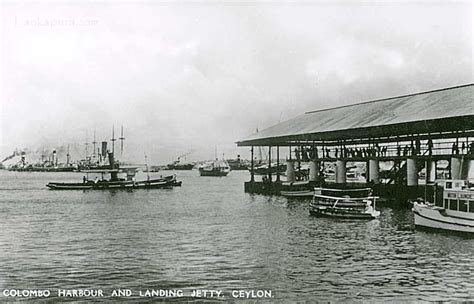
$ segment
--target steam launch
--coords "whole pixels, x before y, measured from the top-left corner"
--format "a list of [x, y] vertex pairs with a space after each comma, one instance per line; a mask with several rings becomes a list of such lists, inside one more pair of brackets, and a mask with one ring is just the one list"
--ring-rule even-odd
[[[181, 186], [181, 181], [177, 181], [176, 175], [172, 175], [155, 179], [151, 179], [147, 169], [147, 179], [136, 181], [135, 177], [139, 167], [137, 166], [121, 166], [119, 161], [115, 157], [115, 143], [116, 139], [114, 133], [114, 128], [112, 128], [112, 135], [111, 142], [112, 152], [107, 149], [108, 145], [107, 141], [103, 141], [101, 147], [101, 151], [97, 151], [97, 158], [92, 157], [88, 159], [90, 165], [81, 167], [81, 172], [85, 173], [82, 182], [73, 183], [51, 182], [45, 186], [53, 190], [96, 190], [119, 189], [150, 189], [171, 188], [175, 186]], [[121, 154], [123, 154], [123, 126], [121, 129]], [[94, 135], [94, 151], [95, 149], [95, 133]], [[104, 163], [108, 160], [108, 164]]]

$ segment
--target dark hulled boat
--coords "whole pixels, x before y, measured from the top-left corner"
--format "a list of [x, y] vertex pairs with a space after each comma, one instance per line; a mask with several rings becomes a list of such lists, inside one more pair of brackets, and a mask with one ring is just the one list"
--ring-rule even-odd
[[[46, 185], [49, 188], [53, 190], [96, 190], [119, 189], [152, 189], [171, 188], [175, 186], [181, 186], [182, 182], [177, 180], [175, 175], [165, 177], [156, 179], [149, 179], [137, 181], [128, 179], [112, 178], [110, 180], [104, 179], [89, 180], [88, 178], [84, 179], [82, 183], [67, 183], [51, 182]], [[95, 170], [85, 171], [86, 174], [92, 173], [109, 174], [112, 176], [121, 172], [117, 169], [115, 170]]]
[[[176, 175], [173, 175], [162, 178], [154, 179], [147, 178], [146, 180], [135, 181], [135, 175], [137, 171], [137, 167], [120, 168], [118, 163], [114, 161], [113, 153], [109, 153], [109, 158], [110, 164], [109, 169], [85, 170], [86, 176], [84, 176], [82, 183], [67, 183], [51, 182], [46, 185], [49, 188], [53, 190], [95, 190], [118, 189], [150, 189], [171, 188], [174, 186], [181, 186], [181, 181], [177, 181]], [[101, 180], [97, 177], [93, 180], [89, 179], [89, 174], [101, 174]], [[125, 177], [119, 177], [119, 175], [125, 175]], [[104, 178], [109, 175], [109, 179]]]

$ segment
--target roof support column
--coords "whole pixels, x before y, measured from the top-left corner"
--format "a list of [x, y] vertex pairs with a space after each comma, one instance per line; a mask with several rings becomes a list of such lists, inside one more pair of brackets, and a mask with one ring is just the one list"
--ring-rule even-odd
[[272, 175], [271, 168], [272, 170], [271, 163], [271, 152], [272, 148], [273, 147], [269, 146], [268, 155], [268, 176], [270, 183], [272, 180]]
[[320, 166], [320, 162], [315, 160], [311, 160], [310, 162], [309, 173], [309, 181], [311, 182], [315, 182], [319, 181], [319, 174]]
[[250, 170], [251, 178], [251, 182], [254, 182], [255, 181], [254, 174], [254, 146], [251, 146], [251, 165]]
[[279, 146], [277, 146], [276, 149], [277, 166], [276, 177], [276, 181], [279, 182], [280, 180], [280, 171], [279, 154]]
[[415, 158], [408, 158], [407, 161], [407, 186], [414, 186], [418, 185], [418, 180], [417, 163], [417, 159]]
[[474, 165], [473, 160], [470, 160], [466, 159], [462, 156], [460, 157], [452, 157], [451, 160], [451, 175], [452, 179], [468, 179], [470, 176], [471, 171], [474, 171]]
[[287, 181], [289, 182], [293, 182], [295, 181], [294, 164], [295, 163], [294, 160], [290, 159], [288, 159], [287, 162], [287, 167], [286, 171]]
[[336, 163], [336, 183], [340, 183], [345, 184], [346, 182], [346, 161], [344, 160], [337, 160]]
[[461, 179], [461, 165], [462, 167], [461, 158], [459, 157], [452, 157], [450, 162], [451, 164], [451, 178], [454, 179]]
[[425, 179], [426, 184], [430, 183], [435, 181], [436, 177], [437, 170], [436, 169], [436, 161], [428, 159], [426, 162], [425, 168], [425, 172], [426, 180]]
[[379, 182], [379, 160], [377, 159], [370, 159], [368, 163], [368, 182], [375, 184], [378, 184]]

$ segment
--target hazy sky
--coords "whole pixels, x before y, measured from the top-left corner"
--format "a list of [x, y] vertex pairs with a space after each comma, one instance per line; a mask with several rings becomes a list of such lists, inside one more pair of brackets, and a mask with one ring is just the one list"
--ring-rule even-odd
[[306, 111], [473, 82], [473, 10], [471, 2], [436, 1], [438, 3], [400, 1], [388, 3], [368, 2], [272, 2], [236, 1], [226, 4], [210, 1], [188, 2], [102, 2], [98, 4], [90, 1], [22, 3], [6, 1], [1, 6], [0, 159], [9, 154], [16, 148], [32, 150], [49, 149], [70, 144], [73, 148], [73, 159], [83, 155], [87, 129], [90, 142], [95, 126], [98, 140], [110, 139], [113, 123], [118, 135], [120, 124], [125, 128], [125, 154], [127, 159], [141, 161], [145, 152], [153, 163], [166, 163], [183, 153], [194, 151], [189, 160], [213, 158], [216, 145], [219, 154], [224, 153], [230, 158], [240, 154], [249, 158], [248, 148], [237, 148], [234, 142], [246, 137], [255, 131], [291, 118]]

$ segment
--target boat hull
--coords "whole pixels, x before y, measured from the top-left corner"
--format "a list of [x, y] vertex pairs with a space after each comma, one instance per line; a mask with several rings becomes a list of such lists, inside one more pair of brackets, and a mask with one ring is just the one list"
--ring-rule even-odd
[[415, 202], [413, 207], [415, 226], [420, 227], [443, 230], [460, 232], [467, 233], [474, 233], [474, 219], [457, 217], [447, 214], [445, 209], [440, 207], [430, 206]]
[[348, 219], [352, 219], [371, 220], [376, 218], [380, 215], [380, 211], [365, 212], [361, 212], [360, 210], [348, 208], [340, 208], [320, 206], [310, 206], [310, 214], [315, 216], [322, 217], [341, 218]]
[[205, 170], [199, 170], [200, 176], [208, 176], [223, 177], [228, 175], [229, 173], [229, 171], [221, 171], [215, 170], [211, 171]]
[[94, 182], [90, 181], [86, 183], [58, 183], [52, 182], [45, 185], [52, 190], [101, 190], [124, 189], [156, 189], [171, 188], [174, 186], [181, 186], [181, 181], [177, 181], [174, 179], [168, 177], [163, 179], [157, 179], [134, 182], [132, 181], [115, 181], [111, 182], [107, 181], [103, 182], [104, 181]]
[[280, 191], [280, 194], [285, 197], [298, 198], [310, 198], [314, 196], [314, 190], [302, 190], [298, 191]]

